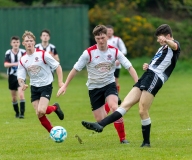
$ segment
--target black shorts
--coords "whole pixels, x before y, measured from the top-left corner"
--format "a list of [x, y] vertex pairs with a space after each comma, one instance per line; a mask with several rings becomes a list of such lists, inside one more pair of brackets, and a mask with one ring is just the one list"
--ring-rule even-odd
[[120, 68], [116, 68], [115, 72], [114, 73], [115, 78], [119, 78], [120, 74]]
[[134, 86], [140, 88], [140, 90], [145, 90], [150, 93], [154, 95], [155, 96], [161, 87], [162, 87], [163, 83], [161, 79], [152, 71], [148, 69], [142, 76]]
[[53, 90], [52, 83], [46, 86], [39, 87], [31, 86], [31, 102], [34, 102], [32, 101], [38, 100], [42, 97], [44, 97], [50, 100], [52, 93], [52, 88]]
[[116, 83], [114, 82], [110, 84], [108, 84], [108, 85], [101, 88], [93, 89], [94, 90], [89, 90], [89, 95], [92, 108], [92, 112], [93, 111], [101, 107], [105, 104], [105, 100], [107, 96], [112, 95], [116, 95], [118, 96], [116, 85]]
[[19, 86], [19, 82], [18, 84], [17, 76], [13, 75], [9, 75], [8, 78], [8, 85], [10, 90], [16, 90], [16, 92]]

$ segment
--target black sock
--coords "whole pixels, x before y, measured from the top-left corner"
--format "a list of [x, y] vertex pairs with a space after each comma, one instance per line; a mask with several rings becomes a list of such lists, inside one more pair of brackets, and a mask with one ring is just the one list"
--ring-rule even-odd
[[25, 109], [25, 103], [26, 102], [22, 101], [20, 103], [20, 114], [23, 115], [24, 115]]
[[150, 144], [150, 132], [151, 124], [144, 126], [142, 124], [142, 130], [143, 138], [143, 142], [146, 143]]
[[109, 124], [114, 122], [122, 117], [122, 114], [117, 111], [114, 112], [110, 115], [105, 118], [99, 122], [98, 123], [102, 126], [104, 127]]
[[17, 113], [15, 114], [19, 114], [19, 110], [18, 103], [16, 102], [14, 102], [13, 105], [14, 111]]

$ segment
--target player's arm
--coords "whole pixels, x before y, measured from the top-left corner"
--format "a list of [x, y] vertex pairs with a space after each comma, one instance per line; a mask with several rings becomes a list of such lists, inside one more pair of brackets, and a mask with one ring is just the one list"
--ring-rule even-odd
[[136, 84], [137, 80], [138, 82], [138, 76], [136, 71], [133, 66], [132, 66], [128, 68], [128, 71], [131, 76]]
[[58, 54], [57, 54], [53, 56], [56, 61], [60, 62], [60, 60]]
[[158, 40], [159, 42], [163, 42], [168, 45], [171, 49], [176, 50], [178, 49], [178, 44], [171, 39], [171, 40], [166, 38], [165, 36], [158, 36]]
[[56, 67], [56, 71], [58, 78], [58, 82], [59, 88], [63, 86], [64, 82], [63, 84], [63, 73], [62, 68], [59, 64], [57, 68]]
[[53, 48], [52, 50], [53, 54], [52, 55], [55, 60], [59, 62], [60, 62], [59, 56], [57, 52], [56, 48]]
[[4, 66], [5, 68], [9, 68], [15, 66], [15, 67], [19, 65], [18, 64], [17, 62], [12, 63], [8, 62], [4, 62]]
[[126, 69], [127, 69], [132, 78], [133, 78], [134, 82], [137, 82], [138, 80], [138, 76], [136, 71], [129, 60], [124, 56], [122, 52], [118, 51], [117, 58], [124, 67]]
[[56, 70], [56, 71], [58, 78], [58, 83], [59, 89], [63, 84], [63, 73], [62, 68], [58, 61], [55, 60], [53, 56], [52, 56], [47, 52], [45, 52], [44, 57], [45, 62], [54, 70]]
[[87, 51], [84, 51], [82, 55], [81, 55], [79, 59], [75, 64], [73, 68], [68, 75], [66, 80], [63, 86], [58, 90], [57, 95], [57, 96], [61, 96], [59, 95], [64, 94], [69, 84], [79, 71], [81, 71], [89, 61], [89, 53], [88, 55]]
[[68, 75], [66, 80], [63, 86], [58, 90], [57, 95], [57, 96], [61, 96], [59, 95], [64, 94], [69, 84], [73, 78], [74, 78], [78, 71], [73, 68]]
[[178, 47], [177, 43], [176, 43], [172, 40], [166, 40], [165, 42], [171, 49], [176, 50], [178, 49]]
[[18, 63], [17, 62], [11, 63], [10, 60], [11, 62], [10, 58], [10, 54], [7, 54], [7, 51], [5, 55], [4, 66], [5, 68], [9, 68], [14, 66], [18, 66]]
[[25, 84], [26, 74], [26, 69], [22, 66], [20, 62], [19, 61], [17, 73], [17, 77], [19, 85], [22, 89], [24, 91], [29, 87], [27, 86], [29, 85]]
[[28, 85], [24, 83], [26, 82], [22, 79], [20, 78], [18, 78], [18, 81], [19, 85], [22, 89], [24, 92], [28, 87]]

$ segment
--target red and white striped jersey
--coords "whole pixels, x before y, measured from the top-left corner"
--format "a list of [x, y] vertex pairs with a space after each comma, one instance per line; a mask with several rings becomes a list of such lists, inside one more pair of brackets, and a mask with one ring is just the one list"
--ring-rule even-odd
[[36, 49], [34, 53], [30, 55], [26, 54], [22, 57], [21, 57], [18, 67], [17, 79], [18, 78], [24, 79], [25, 81], [27, 72], [30, 78], [30, 85], [37, 87], [45, 86], [51, 84], [53, 80], [53, 76], [51, 70], [51, 69], [55, 70], [59, 65], [59, 62], [58, 62], [47, 52], [40, 50]]
[[122, 65], [127, 69], [132, 66], [131, 62], [125, 57], [123, 53], [116, 48], [112, 46], [108, 45], [108, 47], [107, 51], [104, 52], [99, 50], [96, 44], [95, 46], [90, 47], [86, 50], [83, 53], [80, 57], [79, 59], [74, 66], [74, 68], [78, 71], [80, 71], [86, 66], [88, 74], [88, 80], [86, 84], [89, 90], [92, 90], [96, 88], [101, 88], [113, 82], [115, 82], [114, 72], [116, 67], [115, 66], [115, 61], [118, 60], [119, 60]]
[[[109, 46], [110, 45], [113, 46], [117, 48], [125, 55], [127, 54], [127, 50], [125, 45], [121, 38], [119, 37], [113, 36], [109, 39], [108, 40], [107, 42]], [[121, 65], [117, 65], [119, 66], [116, 66], [116, 68], [121, 68]]]

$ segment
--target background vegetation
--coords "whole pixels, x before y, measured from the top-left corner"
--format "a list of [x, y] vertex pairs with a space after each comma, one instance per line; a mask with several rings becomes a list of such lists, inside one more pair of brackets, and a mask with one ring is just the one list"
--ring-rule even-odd
[[[128, 56], [132, 57], [131, 61], [140, 76], [142, 73], [141, 67], [144, 62], [148, 62], [151, 56], [156, 50], [158, 45], [153, 35], [156, 27], [163, 23], [168, 23], [172, 27], [175, 39], [180, 41], [182, 49], [182, 54], [172, 75], [165, 85], [156, 97], [150, 110], [150, 116], [152, 120], [151, 141], [152, 148], [139, 148], [142, 141], [140, 119], [138, 113], [138, 105], [134, 106], [124, 117], [128, 141], [132, 142], [128, 145], [120, 145], [116, 133], [112, 125], [107, 126], [101, 134], [86, 130], [81, 125], [82, 120], [95, 121], [91, 112], [86, 85], [87, 73], [83, 71], [77, 75], [70, 85], [65, 95], [59, 98], [55, 96], [58, 89], [56, 78], [53, 84], [54, 88], [52, 98], [50, 104], [56, 102], [60, 103], [65, 113], [65, 120], [61, 122], [54, 113], [48, 116], [53, 125], [60, 125], [66, 128], [68, 133], [68, 137], [64, 143], [59, 144], [55, 143], [49, 138], [49, 134], [40, 124], [37, 118], [30, 102], [30, 93], [29, 89], [25, 92], [27, 108], [26, 109], [25, 119], [15, 119], [12, 107], [10, 92], [7, 87], [7, 78], [3, 75], [0, 76], [0, 88], [1, 94], [0, 98], [1, 106], [1, 114], [0, 118], [1, 132], [0, 140], [1, 144], [0, 159], [5, 160], [24, 160], [28, 159], [33, 160], [39, 159], [54, 160], [89, 160], [102, 159], [123, 160], [127, 159], [140, 160], [188, 160], [192, 159], [191, 145], [192, 139], [192, 130], [191, 123], [192, 119], [191, 100], [191, 83], [192, 79], [191, 74], [191, 34], [191, 0], [136, 0], [138, 1], [124, 0], [113, 1], [105, 0], [30, 0], [25, 1], [19, 0], [0, 0], [0, 6], [4, 7], [31, 6], [51, 6], [58, 5], [87, 4], [90, 8], [89, 12], [90, 24], [90, 35], [94, 26], [100, 23], [114, 25], [116, 35], [122, 37], [128, 48], [129, 52]], [[120, 97], [123, 98], [131, 88], [133, 84], [132, 80], [125, 70], [122, 70], [120, 80], [121, 88]], [[77, 134], [83, 139], [83, 145], [79, 144], [75, 136]], [[64, 79], [68, 73], [64, 72]], [[146, 55], [143, 59], [139, 57]], [[92, 38], [90, 43], [94, 43]]]
[[92, 35], [92, 30], [96, 25], [101, 24], [105, 25], [110, 24], [114, 26], [116, 36], [120, 37], [124, 40], [126, 45], [128, 49], [128, 55], [126, 56], [133, 58], [137, 57], [146, 56], [151, 57], [156, 51], [158, 44], [154, 35], [155, 29], [160, 25], [164, 23], [168, 24], [172, 27], [174, 38], [180, 42], [182, 51], [180, 58], [183, 59], [187, 59], [191, 58], [192, 54], [192, 45], [190, 45], [192, 38], [190, 35], [192, 35], [192, 23], [191, 19], [192, 15], [192, 0], [139, 0], [135, 1], [129, 0], [96, 0], [92, 1], [88, 0], [27, 0], [8, 0], [10, 1], [0, 0], [0, 6], [41, 6], [71, 5], [80, 4], [85, 4], [89, 6], [90, 34], [90, 43], [93, 44], [95, 43]]

